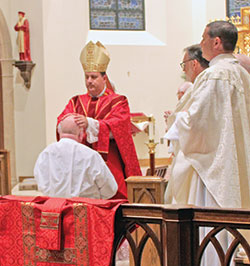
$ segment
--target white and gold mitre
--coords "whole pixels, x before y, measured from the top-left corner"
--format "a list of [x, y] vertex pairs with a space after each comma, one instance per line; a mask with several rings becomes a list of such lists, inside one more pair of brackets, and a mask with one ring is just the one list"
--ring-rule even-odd
[[85, 72], [106, 72], [107, 67], [109, 63], [110, 59], [109, 55], [106, 49], [99, 41], [95, 44], [91, 41], [83, 48], [83, 49], [80, 56], [80, 60], [82, 64], [83, 68]]

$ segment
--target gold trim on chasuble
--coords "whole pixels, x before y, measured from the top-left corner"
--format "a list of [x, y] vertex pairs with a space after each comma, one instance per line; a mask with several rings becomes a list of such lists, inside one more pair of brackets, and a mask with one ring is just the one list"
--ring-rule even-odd
[[76, 265], [83, 266], [88, 266], [90, 265], [89, 256], [89, 252], [88, 247], [89, 249], [88, 238], [88, 215], [87, 206], [81, 203], [75, 203], [73, 204], [73, 208], [75, 223], [75, 246], [77, 254], [78, 264]]
[[[39, 262], [55, 263], [66, 264], [72, 264], [78, 266], [89, 266], [88, 238], [88, 234], [87, 207], [80, 203], [73, 203], [74, 226], [75, 224], [74, 248], [67, 248], [59, 251], [53, 250], [42, 249], [36, 246], [36, 233], [35, 222], [34, 207], [34, 203], [21, 202], [22, 224], [23, 240], [23, 244], [24, 266], [35, 266]], [[54, 229], [58, 228], [54, 224], [60, 221], [56, 220], [53, 220], [52, 226], [51, 228], [51, 224], [45, 227], [41, 224], [40, 227]], [[49, 213], [42, 212], [41, 223], [45, 221], [44, 220], [44, 215]], [[55, 216], [54, 212], [51, 216]]]
[[57, 230], [59, 229], [60, 213], [43, 212], [41, 214], [41, 219], [40, 228], [48, 229], [52, 229]]
[[71, 101], [73, 108], [74, 113], [76, 113], [76, 110], [75, 105], [73, 99], [69, 100]]
[[[105, 119], [109, 116], [111, 112], [113, 107], [117, 106], [121, 101], [122, 103], [122, 100], [119, 101], [113, 105], [111, 106], [111, 110], [107, 113], [103, 119]], [[117, 96], [117, 98], [119, 97], [121, 96]], [[115, 98], [114, 97], [114, 99], [115, 99]], [[107, 105], [108, 105], [108, 104], [107, 103]], [[104, 108], [103, 107], [103, 109], [104, 109]]]
[[[87, 112], [84, 105], [83, 106], [82, 100], [80, 96], [78, 96], [80, 103], [82, 107], [83, 111], [85, 115], [86, 118], [87, 116]], [[91, 101], [91, 98], [90, 99]], [[90, 101], [89, 100], [89, 102], [90, 102]], [[89, 106], [89, 103], [88, 104]]]
[[23, 241], [23, 254], [24, 264], [22, 265], [27, 266], [36, 265], [35, 259], [36, 249], [36, 244], [35, 227], [34, 212], [33, 203], [29, 203], [21, 202], [22, 223]]

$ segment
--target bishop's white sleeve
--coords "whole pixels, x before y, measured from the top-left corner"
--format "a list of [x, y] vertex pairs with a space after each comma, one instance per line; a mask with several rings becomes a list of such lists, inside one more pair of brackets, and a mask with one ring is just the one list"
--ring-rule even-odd
[[[87, 117], [88, 125], [87, 130], [86, 128], [87, 139], [88, 143], [93, 143], [98, 141], [99, 127], [99, 121], [89, 117]], [[113, 139], [113, 136], [111, 131], [109, 133], [110, 135], [110, 139]]]
[[87, 130], [86, 128], [87, 140], [89, 143], [93, 143], [98, 141], [99, 128], [99, 124], [98, 120], [92, 119], [94, 118], [87, 117], [88, 125]]
[[92, 171], [92, 175], [99, 190], [101, 199], [109, 199], [113, 197], [116, 193], [118, 189], [118, 186], [114, 177], [110, 171], [106, 164], [102, 158], [99, 154], [96, 154], [95, 162], [95, 166]]

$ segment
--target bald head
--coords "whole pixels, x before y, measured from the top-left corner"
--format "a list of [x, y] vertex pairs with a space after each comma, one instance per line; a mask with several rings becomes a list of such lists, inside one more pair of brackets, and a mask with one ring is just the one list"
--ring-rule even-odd
[[243, 67], [248, 71], [249, 74], [250, 72], [250, 57], [246, 56], [248, 55], [242, 54], [234, 54], [234, 55], [242, 66]]
[[60, 136], [60, 139], [64, 137], [72, 138], [78, 141], [81, 141], [81, 139], [78, 139], [82, 137], [83, 129], [79, 127], [76, 123], [73, 115], [70, 115], [65, 118], [65, 119], [61, 121], [58, 127], [58, 132]]

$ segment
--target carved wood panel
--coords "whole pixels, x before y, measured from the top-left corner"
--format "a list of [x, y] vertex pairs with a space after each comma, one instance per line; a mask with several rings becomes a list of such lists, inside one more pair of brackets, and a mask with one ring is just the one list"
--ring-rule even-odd
[[[141, 225], [132, 236], [137, 252], [130, 255], [130, 265], [133, 266], [135, 260], [137, 266], [140, 259], [141, 261], [141, 266], [145, 265], [158, 266], [162, 265], [161, 257], [161, 253], [158, 247], [157, 240], [161, 238], [161, 233], [160, 226], [155, 224], [150, 224], [146, 227]], [[167, 182], [163, 178], [156, 176], [148, 176], [144, 177], [132, 177], [127, 179], [128, 192], [128, 196], [129, 202], [133, 203], [137, 203], [156, 204], [163, 203], [164, 194]]]

